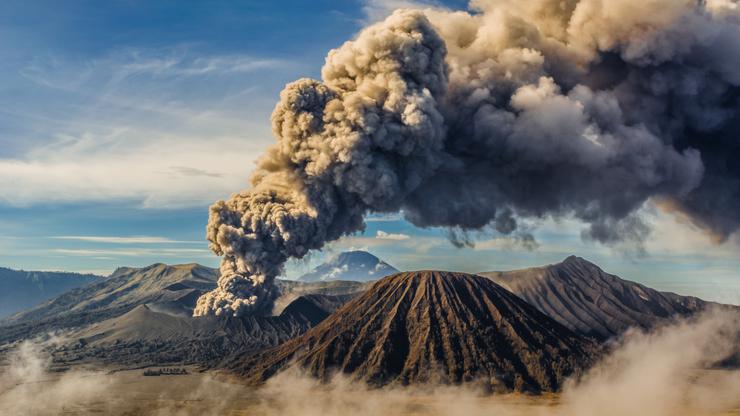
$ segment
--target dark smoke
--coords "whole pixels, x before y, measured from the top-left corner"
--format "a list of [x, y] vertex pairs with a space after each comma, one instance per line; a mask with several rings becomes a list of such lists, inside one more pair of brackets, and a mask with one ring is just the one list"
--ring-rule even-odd
[[274, 295], [272, 282], [289, 257], [299, 258], [328, 242], [362, 229], [366, 213], [403, 211], [406, 219], [416, 225], [449, 227], [459, 234], [489, 226], [506, 235], [523, 235], [518, 219], [574, 216], [587, 224], [583, 237], [605, 243], [645, 239], [649, 231], [635, 212], [650, 200], [686, 216], [722, 240], [740, 227], [740, 166], [734, 161], [740, 153], [740, 8], [735, 0], [625, 0], [611, 3], [598, 0], [473, 0], [474, 13], [402, 10], [361, 32], [356, 39], [329, 53], [321, 81], [301, 80], [287, 86], [273, 114], [273, 130], [279, 142], [264, 155], [248, 190], [213, 205], [207, 233], [212, 249], [223, 258], [219, 288], [200, 299], [195, 315], [266, 311]]

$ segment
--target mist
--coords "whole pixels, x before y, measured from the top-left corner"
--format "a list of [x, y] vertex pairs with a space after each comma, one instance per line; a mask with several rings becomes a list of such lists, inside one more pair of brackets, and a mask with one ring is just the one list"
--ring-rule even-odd
[[110, 380], [102, 373], [73, 370], [62, 374], [50, 373], [51, 357], [43, 350], [55, 344], [57, 340], [42, 342], [24, 341], [7, 356], [7, 368], [1, 369], [0, 384], [0, 409], [8, 415], [49, 415], [58, 414], [64, 411], [72, 411], [81, 403], [103, 400], [112, 393]]
[[519, 395], [488, 395], [474, 385], [369, 388], [339, 375], [326, 384], [294, 371], [279, 374], [258, 389], [240, 384], [222, 374], [195, 374], [189, 379], [142, 378], [140, 372], [109, 374], [92, 370], [73, 370], [60, 374], [49, 371], [51, 362], [43, 344], [24, 342], [12, 353], [0, 378], [0, 407], [10, 415], [21, 414], [53, 415], [65, 412], [82, 415], [103, 412], [112, 415], [135, 414], [163, 416], [218, 415], [239, 410], [258, 415], [342, 416], [347, 415], [411, 415], [586, 416], [601, 415], [666, 416], [713, 415], [737, 409], [740, 405], [740, 370], [716, 367], [717, 363], [737, 352], [740, 338], [740, 312], [728, 309], [714, 309], [694, 318], [679, 321], [651, 332], [631, 331], [610, 346], [610, 352], [578, 380], [569, 380], [561, 394], [537, 396]]
[[712, 369], [716, 363], [737, 352], [740, 345], [740, 311], [716, 309], [689, 320], [682, 320], [653, 332], [631, 331], [609, 348], [613, 350], [579, 380], [570, 380], [560, 395], [531, 396], [519, 395], [489, 396], [474, 387], [431, 386], [370, 389], [339, 376], [326, 386], [295, 373], [282, 374], [269, 381], [262, 391], [261, 411], [265, 414], [298, 414], [308, 416], [433, 414], [440, 415], [569, 416], [649, 416], [712, 415], [740, 408], [740, 369]]

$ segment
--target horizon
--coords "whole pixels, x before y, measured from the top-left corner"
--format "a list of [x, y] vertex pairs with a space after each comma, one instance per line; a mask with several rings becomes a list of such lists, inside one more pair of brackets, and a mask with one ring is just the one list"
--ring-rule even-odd
[[[398, 269], [398, 273], [410, 273], [428, 271], [436, 271], [457, 273], [476, 274], [492, 272], [505, 272], [546, 267], [560, 264], [573, 257], [583, 260], [596, 266], [606, 273], [616, 276], [623, 280], [642, 284], [659, 291], [673, 293], [684, 296], [695, 296], [705, 300], [731, 305], [740, 305], [740, 297], [733, 294], [715, 297], [716, 293], [697, 290], [682, 291], [680, 286], [671, 285], [672, 282], [659, 282], [652, 286], [631, 277], [608, 270], [590, 259], [576, 254], [570, 254], [558, 261], [513, 268], [495, 268], [473, 271], [466, 271], [440, 268], [432, 269], [428, 268], [412, 269]], [[85, 273], [63, 270], [36, 270], [14, 269], [0, 266], [2, 268], [24, 272], [76, 273], [104, 278], [109, 277], [120, 269], [130, 268], [137, 269], [145, 269], [160, 265], [171, 267], [194, 266], [208, 267], [218, 272], [218, 267], [205, 265], [197, 262], [181, 263], [170, 263], [156, 262], [141, 266], [130, 266], [122, 265], [117, 267], [109, 273]], [[302, 275], [314, 270], [317, 266], [333, 260], [340, 254], [355, 251], [363, 251], [375, 256], [373, 252], [362, 250], [350, 250], [339, 253], [333, 253], [330, 258], [323, 258], [321, 264], [305, 264], [303, 268], [295, 268], [290, 275], [279, 275], [277, 279], [297, 281]], [[395, 267], [392, 261], [376, 256], [380, 260], [391, 266]], [[670, 289], [677, 286], [678, 290]]]

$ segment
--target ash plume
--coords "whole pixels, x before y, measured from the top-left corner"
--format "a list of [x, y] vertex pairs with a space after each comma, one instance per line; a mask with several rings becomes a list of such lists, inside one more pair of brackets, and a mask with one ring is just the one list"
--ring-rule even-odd
[[399, 10], [328, 54], [321, 81], [304, 79], [286, 86], [271, 118], [277, 142], [261, 159], [249, 189], [211, 206], [208, 231], [211, 250], [223, 257], [218, 288], [200, 299], [194, 315], [267, 312], [275, 295], [273, 282], [288, 258], [299, 258], [333, 240], [363, 229], [365, 213], [403, 211], [405, 218], [419, 227], [440, 226], [464, 231], [490, 226], [502, 234], [520, 235], [519, 219], [573, 216], [586, 223], [583, 237], [607, 244], [646, 238], [650, 231], [635, 212], [649, 200], [687, 217], [722, 241], [740, 227], [740, 166], [733, 161], [740, 152], [740, 5], [732, 0], [627, 0], [613, 3], [594, 0], [473, 0], [470, 13], [435, 10]]

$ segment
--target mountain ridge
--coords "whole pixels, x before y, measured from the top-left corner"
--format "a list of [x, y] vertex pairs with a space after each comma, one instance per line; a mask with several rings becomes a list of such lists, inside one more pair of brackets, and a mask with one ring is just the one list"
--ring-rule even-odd
[[0, 319], [4, 319], [24, 310], [44, 302], [69, 290], [90, 284], [103, 277], [99, 275], [57, 271], [37, 271], [17, 270], [5, 267], [0, 267]]
[[330, 296], [313, 295], [299, 297], [278, 316], [212, 317], [198, 317], [175, 315], [157, 310], [153, 305], [141, 304], [121, 315], [73, 330], [66, 335], [69, 341], [51, 351], [54, 361], [58, 365], [94, 363], [126, 368], [156, 365], [186, 365], [195, 364], [205, 368], [214, 365], [230, 354], [244, 354], [276, 345], [301, 334], [327, 317], [342, 302]]
[[648, 329], [677, 317], [688, 316], [701, 311], [713, 303], [691, 296], [684, 296], [669, 292], [663, 292], [606, 272], [595, 264], [577, 256], [569, 256], [561, 262], [544, 266], [508, 271], [482, 272], [477, 274], [488, 278], [508, 289], [544, 313], [572, 330], [584, 335], [605, 339], [619, 335], [631, 327]]
[[[144, 305], [152, 311], [182, 318], [189, 318], [199, 296], [215, 287], [219, 270], [193, 263], [170, 265], [156, 263], [145, 267], [121, 267], [109, 276], [84, 287], [73, 289], [28, 310], [21, 311], [0, 323], [0, 344], [12, 342], [55, 331], [82, 328], [124, 315], [139, 306]], [[365, 288], [366, 283], [333, 281], [311, 283], [277, 280], [276, 283], [281, 294], [276, 300], [275, 316], [279, 314], [292, 302], [304, 295], [317, 295], [338, 296], [344, 301]]]

